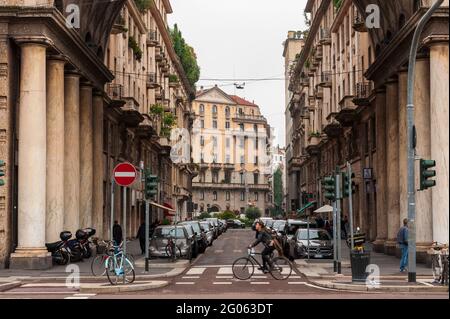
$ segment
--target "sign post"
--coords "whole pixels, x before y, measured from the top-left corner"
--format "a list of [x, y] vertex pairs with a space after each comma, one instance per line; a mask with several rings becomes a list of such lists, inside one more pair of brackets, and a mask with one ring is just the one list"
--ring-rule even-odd
[[127, 194], [126, 189], [136, 181], [138, 175], [136, 169], [133, 164], [127, 163], [121, 163], [116, 166], [113, 172], [114, 179], [117, 184], [123, 187], [123, 228], [122, 226], [123, 232], [123, 248], [122, 252], [123, 256], [122, 268], [123, 278], [123, 283], [126, 283], [125, 269], [126, 251], [126, 238], [127, 232], [126, 234], [127, 222], [126, 216], [127, 210]]
[[349, 189], [348, 188], [349, 200], [349, 219], [350, 227], [351, 245], [351, 249], [353, 252], [354, 247], [354, 243], [353, 224], [353, 211], [352, 198], [353, 192], [351, 179], [352, 173], [351, 163], [347, 162], [347, 173], [349, 177], [349, 181], [348, 185]]

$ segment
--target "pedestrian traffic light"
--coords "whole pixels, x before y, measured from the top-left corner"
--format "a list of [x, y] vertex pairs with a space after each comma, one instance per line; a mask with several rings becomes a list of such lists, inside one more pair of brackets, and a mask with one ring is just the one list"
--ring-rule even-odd
[[430, 170], [430, 168], [432, 168], [436, 166], [436, 161], [432, 160], [425, 160], [421, 159], [420, 162], [420, 189], [421, 191], [436, 186], [436, 181], [431, 179], [429, 179], [436, 176], [436, 171], [434, 170]]
[[[5, 174], [5, 170], [6, 169], [2, 168], [6, 166], [6, 163], [2, 160], [0, 160], [0, 177], [4, 177], [6, 173]], [[4, 180], [0, 178], [0, 186], [4, 186], [5, 184]]]
[[329, 176], [324, 178], [322, 183], [323, 189], [324, 198], [325, 198], [331, 201], [335, 201], [336, 199], [336, 190], [335, 179], [333, 176]]
[[343, 198], [346, 198], [350, 196], [349, 187], [351, 184], [351, 193], [354, 194], [355, 192], [356, 185], [354, 181], [352, 180], [355, 178], [355, 174], [351, 172], [351, 176], [350, 179], [347, 173], [342, 173], [342, 182]]
[[153, 199], [158, 193], [158, 176], [150, 174], [149, 172], [145, 174], [145, 198], [148, 200]]

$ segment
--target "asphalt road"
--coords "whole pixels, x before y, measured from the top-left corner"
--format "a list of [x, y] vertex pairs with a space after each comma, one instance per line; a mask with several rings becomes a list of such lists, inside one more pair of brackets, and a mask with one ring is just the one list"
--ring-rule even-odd
[[293, 272], [290, 278], [284, 281], [275, 280], [271, 275], [258, 272], [249, 280], [243, 281], [234, 278], [231, 268], [233, 262], [238, 258], [246, 255], [246, 247], [255, 240], [252, 230], [229, 230], [214, 242], [213, 246], [208, 248], [205, 254], [200, 255], [183, 274], [169, 279], [169, 285], [163, 288], [133, 293], [123, 293], [115, 295], [79, 294], [75, 290], [59, 287], [53, 287], [50, 283], [46, 286], [39, 284], [13, 289], [0, 294], [0, 298], [35, 298], [44, 299], [48, 298], [65, 299], [210, 299], [344, 299], [388, 299], [393, 298], [398, 299], [407, 298], [430, 299], [443, 298], [448, 299], [448, 294], [412, 293], [377, 293], [345, 292], [318, 287], [310, 283], [305, 276], [297, 271]]

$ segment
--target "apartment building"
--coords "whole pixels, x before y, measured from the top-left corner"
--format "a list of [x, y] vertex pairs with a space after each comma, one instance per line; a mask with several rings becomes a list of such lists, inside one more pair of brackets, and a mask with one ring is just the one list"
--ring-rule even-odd
[[193, 199], [198, 212], [221, 212], [227, 210], [243, 213], [249, 207], [258, 207], [262, 214], [268, 214], [269, 207], [271, 202], [271, 186], [269, 180], [271, 173], [270, 158], [270, 128], [265, 118], [261, 115], [259, 107], [255, 104], [237, 96], [227, 94], [216, 86], [210, 89], [198, 92], [196, 98], [193, 102], [193, 107], [196, 117], [192, 137], [193, 155], [193, 162], [198, 165], [200, 173], [193, 181]]
[[[426, 11], [430, 3], [426, 1], [401, 1], [391, 2], [375, 1], [384, 15], [382, 27], [377, 29], [369, 29], [365, 22], [367, 1], [319, 1], [309, 0], [305, 9], [311, 16], [311, 27], [303, 49], [299, 57], [290, 85], [293, 96], [290, 103], [290, 114], [293, 119], [293, 161], [300, 169], [300, 187], [306, 198], [316, 203], [311, 210], [325, 203], [321, 190], [321, 181], [337, 168], [344, 169], [349, 162], [356, 177], [356, 192], [353, 196], [354, 221], [367, 235], [375, 250], [396, 255], [396, 233], [407, 213], [406, 200], [406, 85], [408, 56], [411, 38], [419, 17]], [[417, 152], [422, 158], [442, 159], [437, 168], [443, 175], [437, 177], [439, 186], [427, 191], [417, 193], [417, 226], [418, 260], [425, 261], [427, 247], [434, 241], [448, 242], [448, 209], [447, 201], [441, 195], [448, 190], [448, 155], [443, 154], [441, 147], [448, 144], [448, 136], [444, 137], [438, 132], [446, 122], [447, 117], [438, 118], [435, 112], [446, 113], [442, 108], [449, 103], [440, 98], [448, 95], [448, 87], [443, 88], [439, 81], [447, 81], [448, 72], [435, 72], [438, 64], [444, 69], [448, 68], [448, 62], [443, 62], [444, 57], [448, 57], [448, 30], [444, 30], [443, 23], [448, 23], [448, 2], [429, 21], [421, 40], [421, 50], [417, 63], [415, 104], [416, 108], [416, 127], [419, 137]], [[343, 214], [348, 216], [348, 200], [343, 201]]]

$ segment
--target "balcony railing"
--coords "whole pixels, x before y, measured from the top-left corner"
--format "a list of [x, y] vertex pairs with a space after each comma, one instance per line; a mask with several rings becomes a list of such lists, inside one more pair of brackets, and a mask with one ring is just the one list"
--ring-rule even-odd
[[158, 86], [157, 83], [157, 78], [156, 73], [148, 73], [147, 76], [147, 87], [152, 88], [154, 88]]
[[320, 33], [320, 43], [325, 44], [331, 44], [331, 33], [329, 29], [327, 28], [321, 28]]
[[353, 100], [353, 103], [359, 106], [368, 106], [369, 104], [369, 98], [371, 94], [373, 87], [371, 82], [361, 82], [356, 84], [355, 91], [355, 96]]
[[250, 115], [237, 113], [235, 117], [235, 120], [246, 121], [266, 121], [265, 117], [261, 115]]
[[123, 98], [123, 86], [120, 84], [111, 84], [111, 83], [107, 85], [107, 94], [111, 100], [122, 100]]
[[368, 31], [366, 26], [365, 23], [365, 19], [362, 15], [357, 12], [354, 17], [353, 24], [353, 29], [358, 32], [366, 32]]
[[321, 74], [321, 76], [320, 85], [324, 87], [331, 87], [332, 83], [332, 75], [331, 71], [323, 71]]
[[152, 47], [156, 46], [158, 42], [157, 33], [157, 32], [152, 30], [148, 32], [147, 37], [147, 45]]

